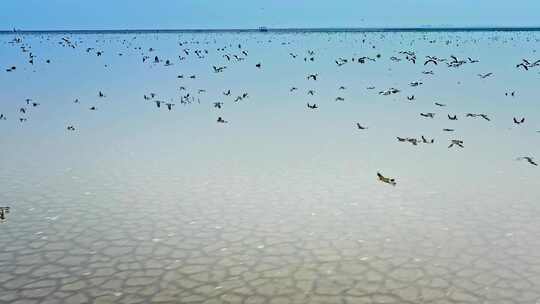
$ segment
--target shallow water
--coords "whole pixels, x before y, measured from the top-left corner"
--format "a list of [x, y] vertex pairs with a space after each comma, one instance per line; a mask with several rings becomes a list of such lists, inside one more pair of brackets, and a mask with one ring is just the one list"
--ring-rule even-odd
[[[536, 61], [540, 34], [536, 32], [442, 33], [230, 33], [21, 35], [36, 57], [32, 67], [18, 44], [10, 44], [15, 35], [0, 35], [0, 112], [8, 117], [0, 122], [0, 206], [11, 206], [11, 211], [0, 225], [0, 303], [135, 303], [158, 302], [185, 303], [537, 303], [540, 299], [540, 206], [539, 169], [516, 157], [540, 155], [540, 109], [537, 96], [540, 67], [524, 71], [514, 68], [524, 57]], [[424, 56], [478, 58], [481, 62], [453, 68], [423, 65]], [[142, 98], [151, 92], [176, 104], [171, 112]], [[377, 62], [349, 63], [338, 68], [334, 59], [381, 55]], [[421, 137], [434, 138], [436, 143], [414, 145], [398, 142], [395, 137]], [[403, 50], [416, 50], [418, 63], [390, 61]], [[249, 53], [243, 62], [227, 61], [222, 54], [241, 54], [238, 44]], [[396, 188], [379, 182], [375, 176], [377, 171], [397, 179]], [[200, 102], [182, 105], [179, 97], [189, 92]], [[173, 61], [173, 66], [151, 63], [154, 55]], [[465, 118], [467, 112], [488, 114], [491, 120]], [[403, 92], [385, 97], [377, 93], [394, 86]], [[447, 148], [451, 139], [463, 139], [465, 148]], [[64, 36], [77, 45], [74, 49], [58, 44]], [[527, 117], [524, 125], [513, 125], [512, 117]], [[421, 118], [419, 112], [436, 112], [435, 119]], [[303, 60], [309, 50], [315, 51], [315, 62]], [[248, 92], [250, 97], [235, 104], [234, 97]], [[223, 73], [213, 73], [212, 66], [229, 66]], [[25, 98], [41, 103], [38, 107], [26, 106]], [[198, 49], [210, 51], [199, 59], [193, 52]], [[311, 72], [320, 74], [317, 81], [305, 79]], [[306, 109], [306, 102], [319, 104], [318, 110]], [[447, 120], [446, 114], [458, 114], [458, 121]], [[211, 106], [216, 101], [225, 102], [221, 110]], [[416, 88], [408, 85], [416, 80], [424, 83]], [[484, 80], [476, 74], [495, 73]], [[219, 115], [230, 123], [215, 123]], [[142, 53], [153, 56], [143, 64]], [[75, 132], [66, 131], [66, 125], [75, 125]], [[443, 132], [442, 128], [456, 128], [454, 133]], [[370, 127], [359, 131], [356, 122]], [[405, 97], [414, 94], [417, 100], [410, 102]], [[17, 71], [4, 72], [15, 64]], [[420, 73], [432, 69], [434, 76]], [[515, 90], [515, 98], [504, 95]], [[107, 97], [98, 98], [100, 89]], [[25, 116], [18, 108], [27, 107]], [[221, 94], [230, 88], [231, 96]], [[314, 97], [305, 93], [313, 88]]]

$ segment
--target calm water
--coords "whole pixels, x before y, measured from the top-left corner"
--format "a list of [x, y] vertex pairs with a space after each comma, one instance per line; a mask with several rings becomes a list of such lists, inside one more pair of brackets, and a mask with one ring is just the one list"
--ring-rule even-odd
[[[11, 206], [11, 211], [0, 225], [0, 303], [525, 303], [540, 302], [540, 168], [515, 159], [522, 156], [540, 157], [540, 111], [538, 92], [540, 66], [525, 71], [515, 67], [523, 59], [538, 60], [539, 32], [444, 32], [430, 33], [219, 33], [0, 35], [0, 113], [8, 118], [0, 121], [0, 206]], [[423, 65], [427, 54], [450, 60], [450, 55], [480, 60], [450, 69], [445, 63]], [[418, 137], [434, 138], [434, 144], [397, 142], [396, 137]], [[142, 97], [156, 92], [156, 99], [177, 104], [169, 111]], [[397, 179], [396, 188], [378, 181], [376, 171]], [[408, 62], [400, 51], [416, 51], [417, 63]], [[452, 139], [464, 140], [464, 148], [447, 148]], [[468, 113], [486, 113], [492, 121], [464, 116]], [[364, 56], [377, 59], [361, 64], [349, 60]], [[377, 93], [393, 87], [402, 92], [386, 96]], [[189, 93], [195, 100], [181, 105], [180, 97]], [[222, 73], [213, 73], [212, 66], [228, 66]], [[350, 62], [339, 67], [334, 60], [346, 57]], [[512, 118], [526, 117], [525, 124], [515, 125]], [[420, 113], [435, 112], [434, 119], [421, 117]], [[319, 104], [316, 110], [307, 109], [307, 102]], [[61, 38], [67, 38], [76, 48], [67, 47]], [[33, 66], [28, 63], [29, 51], [35, 56]], [[307, 75], [318, 73], [317, 81], [306, 79]], [[224, 102], [222, 109], [214, 108], [213, 102]], [[448, 120], [447, 114], [459, 116], [457, 121]], [[483, 80], [476, 74], [494, 73]], [[234, 103], [245, 92], [250, 97]], [[227, 60], [225, 54], [244, 58]], [[369, 129], [359, 131], [357, 121]], [[40, 105], [26, 105], [26, 98]], [[230, 123], [216, 123], [217, 116]], [[154, 55], [164, 60], [155, 65]], [[65, 130], [71, 124], [77, 131]]]

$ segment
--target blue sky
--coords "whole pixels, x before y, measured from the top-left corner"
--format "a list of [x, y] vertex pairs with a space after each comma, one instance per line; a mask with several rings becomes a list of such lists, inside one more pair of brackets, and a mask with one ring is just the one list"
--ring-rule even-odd
[[492, 25], [513, 26], [533, 26], [540, 25], [538, 14], [540, 10], [540, 0], [501, 1], [497, 0], [380, 0], [376, 1], [354, 0], [329, 1], [323, 0], [270, 0], [266, 1], [248, 0], [225, 1], [221, 0], [84, 0], [0, 0], [0, 29], [8, 30], [15, 27], [19, 29], [124, 29], [185, 28], [251, 28], [263, 25], [270, 27], [359, 27], [443, 25], [462, 26], [488, 26]]

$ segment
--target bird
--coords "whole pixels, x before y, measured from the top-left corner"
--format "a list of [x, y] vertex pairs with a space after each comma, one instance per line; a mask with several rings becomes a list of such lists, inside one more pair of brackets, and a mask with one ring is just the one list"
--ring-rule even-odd
[[173, 106], [176, 104], [173, 103], [166, 103], [166, 105], [169, 111], [171, 111]]
[[452, 132], [456, 130], [454, 129], [444, 128], [443, 131], [448, 132]]
[[260, 69], [261, 67], [261, 63], [257, 63], [255, 66]]
[[0, 120], [7, 120], [7, 118], [4, 114], [0, 114]]
[[488, 121], [490, 121], [490, 118], [485, 114], [478, 114], [468, 113], [467, 112], [466, 117], [471, 117], [475, 118], [476, 117], [480, 117]]
[[423, 143], [433, 144], [434, 143], [434, 139], [428, 140], [422, 135], [421, 138]]
[[453, 139], [452, 141], [451, 139], [451, 144], [447, 147], [449, 148], [453, 147], [455, 145], [460, 146], [458, 147], [464, 148], [463, 143], [463, 141], [461, 140], [457, 140]]
[[222, 71], [228, 67], [224, 66], [219, 67], [213, 66], [214, 73], [217, 73], [224, 72]]
[[317, 109], [318, 108], [317, 104], [313, 103], [315, 104], [311, 105], [308, 103], [307, 102], [307, 107], [311, 109]]
[[526, 70], [528, 70], [528, 66], [526, 64], [522, 63], [519, 64], [518, 65], [517, 63], [516, 68], [520, 68], [521, 67], [525, 69]]
[[152, 102], [156, 103], [156, 105], [159, 109], [161, 107], [161, 103], [163, 103], [163, 101], [157, 100], [156, 100]]
[[425, 117], [434, 118], [435, 114], [436, 113], [420, 113], [421, 116]]
[[403, 142], [407, 141], [407, 138], [405, 138], [397, 137], [398, 141]]
[[410, 95], [412, 96], [407, 96], [407, 98], [410, 102], [411, 101], [415, 100], [415, 95]]
[[318, 76], [318, 74], [309, 74], [307, 77], [308, 80], [312, 79], [316, 81]]
[[227, 96], [231, 95], [231, 90], [227, 90], [229, 91], [223, 92], [223, 95]]
[[363, 130], [368, 129], [368, 128], [363, 126], [359, 123], [356, 123], [358, 129]]
[[67, 130], [71, 131], [75, 131], [76, 130], [74, 126], [73, 125], [69, 125], [68, 127], [67, 125]]
[[335, 101], [343, 101], [346, 100], [342, 97], [337, 97], [336, 96]]
[[392, 178], [384, 177], [381, 173], [377, 172], [377, 176], [378, 178], [381, 182], [389, 184], [393, 186], [397, 186], [395, 185], [397, 184], [394, 178]]
[[478, 74], [479, 77], [483, 79], [484, 79], [494, 74], [492, 73], [488, 73], [484, 74]]
[[97, 110], [98, 109], [94, 106], [90, 107], [89, 109], [93, 111]]
[[105, 94], [100, 91], [99, 91], [98, 95], [100, 98], [104, 98], [105, 96]]
[[6, 213], [7, 215], [10, 211], [10, 207], [0, 207], [0, 220], [4, 221], [6, 218]]
[[451, 116], [449, 114], [447, 115], [449, 120], [458, 120], [457, 115]]
[[220, 123], [228, 123], [228, 121], [225, 121], [222, 117], [218, 117], [217, 122]]
[[446, 105], [447, 104], [443, 104], [441, 103], [435, 102], [434, 104], [437, 106], [441, 107], [445, 107]]
[[524, 123], [525, 122], [525, 118], [524, 117], [519, 120], [518, 119], [514, 117], [513, 120], [514, 123], [519, 125], [520, 124]]
[[518, 157], [516, 160], [522, 161], [520, 160], [525, 160], [532, 165], [537, 166], [539, 165], [535, 162], [533, 157], [525, 156], [523, 157]]
[[433, 59], [429, 59], [425, 61], [424, 64], [425, 65], [430, 64], [428, 63], [432, 63], [436, 65], [439, 63], [435, 60]]
[[215, 102], [213, 103], [215, 108], [217, 108], [221, 109], [223, 105], [223, 102]]
[[479, 114], [479, 116], [488, 121], [490, 121], [490, 118], [485, 114]]

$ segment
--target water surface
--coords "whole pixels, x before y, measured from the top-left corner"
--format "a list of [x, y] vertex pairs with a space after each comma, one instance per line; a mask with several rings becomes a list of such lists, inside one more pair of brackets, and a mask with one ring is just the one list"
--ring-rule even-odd
[[[0, 112], [8, 118], [0, 121], [0, 206], [11, 206], [11, 211], [0, 225], [0, 303], [498, 303], [537, 303], [540, 299], [540, 204], [539, 169], [516, 157], [540, 155], [540, 111], [537, 94], [540, 67], [524, 71], [515, 67], [522, 59], [537, 60], [538, 32], [484, 32], [298, 33], [70, 33], [6, 34], [0, 36]], [[457, 67], [423, 65], [427, 55], [450, 59], [450, 55], [480, 60]], [[418, 137], [435, 138], [435, 143], [414, 145], [398, 142], [396, 137]], [[142, 98], [154, 91], [157, 99], [177, 104], [170, 111]], [[336, 58], [376, 57], [376, 62], [335, 64]], [[377, 181], [377, 171], [397, 179], [396, 188]], [[488, 114], [492, 121], [464, 117], [468, 112]], [[418, 59], [414, 65], [399, 51], [415, 51]], [[448, 148], [451, 139], [463, 139], [465, 148]], [[377, 92], [394, 87], [402, 92], [384, 97]], [[191, 104], [180, 104], [180, 96], [189, 93], [195, 98]], [[172, 65], [153, 64], [153, 56], [171, 60]], [[419, 112], [436, 112], [434, 119], [420, 117]], [[31, 66], [23, 45], [36, 56]], [[223, 73], [213, 73], [212, 66], [228, 66]], [[526, 123], [517, 126], [512, 117], [526, 117]], [[307, 74], [319, 73], [318, 81], [306, 80]], [[319, 104], [318, 110], [307, 110], [307, 102]], [[223, 54], [238, 55], [245, 60], [226, 59]], [[235, 97], [245, 93], [250, 97], [235, 103]], [[494, 76], [483, 79], [476, 75], [490, 72]], [[222, 109], [212, 107], [218, 101], [225, 103]], [[219, 115], [230, 123], [215, 123]], [[447, 114], [459, 116], [457, 121], [448, 120]], [[369, 128], [358, 131], [357, 121]], [[424, 83], [416, 88], [408, 84], [416, 81]], [[64, 37], [77, 47], [65, 46]], [[26, 105], [27, 98], [40, 105]], [[4, 70], [16, 65], [14, 73]], [[21, 43], [9, 43], [19, 36]], [[71, 124], [77, 131], [65, 130]], [[434, 75], [421, 73], [433, 69]]]

